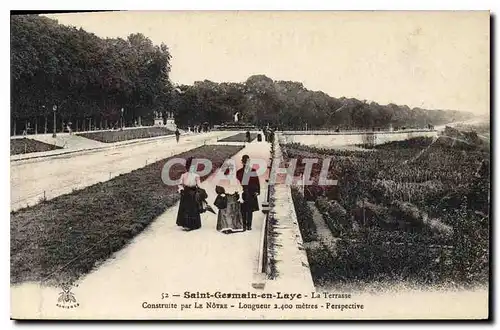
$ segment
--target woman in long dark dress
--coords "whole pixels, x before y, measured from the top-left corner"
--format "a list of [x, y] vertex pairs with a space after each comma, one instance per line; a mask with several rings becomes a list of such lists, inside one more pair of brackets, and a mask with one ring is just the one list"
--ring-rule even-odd
[[197, 200], [197, 189], [201, 183], [200, 176], [196, 173], [190, 170], [192, 159], [192, 157], [186, 161], [186, 172], [182, 174], [178, 185], [181, 196], [177, 218], [176, 224], [182, 227], [186, 230], [193, 230], [201, 228], [201, 220], [199, 204]]

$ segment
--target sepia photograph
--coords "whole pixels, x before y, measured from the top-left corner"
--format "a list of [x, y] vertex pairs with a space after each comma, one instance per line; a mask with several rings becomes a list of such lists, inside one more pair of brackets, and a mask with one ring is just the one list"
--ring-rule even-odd
[[16, 320], [486, 320], [491, 318], [491, 233], [490, 11], [142, 11], [10, 12], [10, 318]]

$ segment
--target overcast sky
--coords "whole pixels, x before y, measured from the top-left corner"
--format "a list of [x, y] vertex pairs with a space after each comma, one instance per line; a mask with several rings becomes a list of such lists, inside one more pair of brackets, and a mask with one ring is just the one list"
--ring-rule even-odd
[[354, 97], [384, 104], [393, 103], [430, 109], [455, 109], [484, 114], [489, 112], [489, 12], [325, 12], [319, 11], [299, 12], [125, 12], [48, 15], [63, 24], [80, 27], [101, 37], [125, 37], [131, 33], [141, 32], [157, 44], [164, 43], [169, 46], [172, 56], [171, 80], [175, 83], [191, 84], [198, 80], [243, 82], [251, 75], [264, 74], [273, 79], [300, 81], [309, 89], [323, 91], [334, 97]]

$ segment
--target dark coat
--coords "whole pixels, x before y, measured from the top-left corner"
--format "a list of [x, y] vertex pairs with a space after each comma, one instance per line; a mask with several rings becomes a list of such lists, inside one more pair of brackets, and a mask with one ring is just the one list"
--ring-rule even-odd
[[[219, 210], [224, 209], [226, 209], [228, 202], [228, 197], [224, 194], [226, 194], [224, 187], [220, 186], [217, 185], [215, 189], [217, 196], [214, 202], [214, 204]], [[236, 196], [236, 199], [239, 199], [239, 195], [240, 194], [236, 193], [233, 195]]]
[[257, 194], [260, 194], [260, 184], [259, 179], [255, 170], [252, 169], [253, 176], [248, 177], [248, 182], [243, 182], [244, 176], [244, 168], [240, 168], [236, 173], [236, 176], [238, 180], [243, 187], [243, 192], [242, 196], [243, 202], [242, 209], [249, 211], [259, 211], [259, 204]]
[[217, 195], [216, 200], [215, 198], [214, 204], [219, 210], [224, 209], [227, 207], [228, 200], [227, 196]]
[[204, 189], [199, 187], [196, 190], [196, 198], [198, 203], [200, 203], [205, 200], [208, 196], [208, 195]]
[[206, 204], [206, 200], [208, 196], [208, 195], [204, 189], [199, 187], [197, 187], [194, 194], [195, 200], [197, 204], [199, 212], [203, 214], [206, 210], [205, 206]]

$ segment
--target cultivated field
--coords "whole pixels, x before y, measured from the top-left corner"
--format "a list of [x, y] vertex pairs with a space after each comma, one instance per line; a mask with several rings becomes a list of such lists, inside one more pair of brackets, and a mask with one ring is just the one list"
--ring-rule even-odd
[[[466, 144], [434, 143], [433, 138], [416, 138], [407, 141], [387, 143], [373, 148], [368, 151], [348, 151], [318, 149], [296, 144], [283, 145], [287, 159], [297, 158], [300, 165], [302, 158], [331, 158], [328, 179], [338, 179], [338, 186], [324, 188], [316, 184], [304, 187], [304, 195], [295, 187], [293, 194], [300, 227], [307, 249], [312, 274], [317, 285], [376, 283], [400, 281], [416, 284], [445, 284], [469, 285], [488, 282], [489, 218], [489, 196], [490, 178], [488, 166], [489, 151]], [[314, 214], [319, 214], [333, 237], [332, 242], [325, 242], [315, 223]], [[313, 177], [318, 178], [322, 163], [313, 167]], [[304, 170], [303, 166], [296, 170], [295, 175], [300, 175]]]

